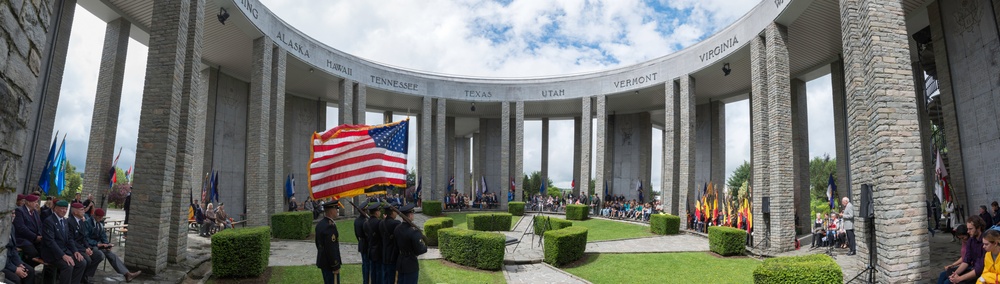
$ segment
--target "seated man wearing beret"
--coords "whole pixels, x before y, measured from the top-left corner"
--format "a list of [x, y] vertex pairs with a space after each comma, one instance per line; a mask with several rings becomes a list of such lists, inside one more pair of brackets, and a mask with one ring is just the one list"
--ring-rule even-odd
[[123, 275], [126, 281], [129, 282], [141, 273], [141, 271], [131, 272], [126, 268], [123, 262], [112, 250], [114, 246], [110, 242], [106, 232], [104, 218], [105, 220], [106, 213], [103, 209], [99, 208], [94, 210], [93, 219], [89, 220], [93, 223], [94, 230], [90, 231], [87, 237], [88, 243], [93, 247], [97, 247], [99, 251], [103, 253], [108, 262], [117, 273]]
[[74, 242], [71, 238], [72, 235], [66, 223], [71, 222], [65, 218], [69, 204], [65, 201], [57, 201], [52, 208], [52, 214], [45, 218], [41, 248], [43, 259], [47, 264], [55, 266], [58, 270], [58, 274], [59, 282], [63, 284], [74, 283], [81, 283], [84, 275], [85, 269], [87, 265], [83, 256], [79, 252]]

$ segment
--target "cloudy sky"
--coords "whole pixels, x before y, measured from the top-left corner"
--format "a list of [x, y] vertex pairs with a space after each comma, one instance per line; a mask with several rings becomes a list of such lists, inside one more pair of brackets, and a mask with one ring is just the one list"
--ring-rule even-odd
[[[713, 34], [738, 19], [760, 1], [752, 0], [699, 0], [533, 1], [529, 0], [467, 1], [300, 1], [262, 0], [264, 4], [287, 22], [330, 46], [377, 62], [431, 72], [475, 76], [524, 77], [588, 72], [630, 65], [673, 53]], [[84, 167], [104, 32], [106, 24], [80, 7], [76, 13], [55, 127], [60, 136], [66, 134], [69, 160], [82, 171]], [[134, 160], [147, 47], [130, 41], [115, 149], [123, 149], [119, 166], [127, 169]], [[808, 82], [810, 157], [834, 153], [830, 76]], [[749, 157], [749, 108], [747, 100], [726, 104], [726, 169], [728, 174]], [[550, 147], [550, 176], [558, 187], [568, 187], [571, 178], [572, 147]], [[540, 169], [541, 122], [527, 120], [525, 131], [524, 170], [529, 173]], [[549, 141], [573, 141], [572, 121], [552, 121]], [[652, 186], [659, 188], [661, 153], [660, 131], [654, 129]], [[381, 113], [369, 113], [368, 122], [381, 122]], [[336, 122], [336, 115], [328, 115], [330, 126]]]

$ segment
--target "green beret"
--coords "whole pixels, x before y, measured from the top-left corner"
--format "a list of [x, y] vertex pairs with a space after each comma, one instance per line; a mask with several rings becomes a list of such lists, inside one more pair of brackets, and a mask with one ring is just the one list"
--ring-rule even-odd
[[68, 207], [69, 205], [70, 204], [66, 201], [64, 200], [60, 200], [54, 204], [56, 205], [54, 206], [59, 207]]

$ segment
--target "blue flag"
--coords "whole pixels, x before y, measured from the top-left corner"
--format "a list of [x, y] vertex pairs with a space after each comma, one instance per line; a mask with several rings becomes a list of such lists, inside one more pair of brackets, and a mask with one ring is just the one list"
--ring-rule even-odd
[[[43, 166], [41, 175], [39, 181], [38, 185], [44, 193], [48, 194], [50, 185], [50, 168], [52, 167], [54, 158], [56, 154], [56, 150], [57, 138], [53, 140], [52, 145], [44, 166]], [[56, 137], [59, 136], [57, 132]]]
[[447, 186], [447, 193], [450, 194], [454, 189], [454, 184], [455, 180], [453, 176], [449, 181], [448, 185]]
[[290, 198], [295, 195], [294, 194], [294, 188], [292, 184], [292, 177], [293, 176], [290, 175], [286, 176], [285, 188], [285, 192], [286, 198]]
[[218, 176], [218, 172], [215, 172], [214, 175], [212, 187], [212, 198], [209, 199], [212, 200], [217, 203], [218, 201], [219, 203], [220, 196], [218, 188], [218, 184], [219, 180]]
[[827, 195], [829, 203], [830, 209], [834, 209], [835, 205], [835, 198], [836, 186], [834, 178], [833, 179], [832, 173], [829, 177], [828, 182]]
[[540, 187], [540, 192], [542, 195], [546, 195], [547, 188], [546, 186], [546, 182], [544, 181], [542, 181]]
[[55, 186], [57, 190], [57, 194], [62, 194], [62, 192], [65, 188], [66, 181], [65, 180], [66, 163], [65, 140], [65, 135], [61, 144], [60, 149], [58, 153], [52, 166], [53, 168], [54, 180]]
[[643, 181], [639, 180], [638, 185], [637, 192], [638, 190], [638, 198], [640, 203], [644, 202], [642, 186], [642, 182]]

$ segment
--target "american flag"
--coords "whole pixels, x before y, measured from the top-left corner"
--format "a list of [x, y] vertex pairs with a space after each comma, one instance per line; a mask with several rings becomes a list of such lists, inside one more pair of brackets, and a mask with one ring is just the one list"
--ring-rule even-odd
[[311, 160], [309, 166], [310, 193], [315, 200], [332, 196], [339, 198], [350, 197], [362, 194], [376, 192], [365, 192], [376, 185], [405, 187], [408, 141], [408, 119], [398, 122], [376, 126], [358, 125], [341, 125], [322, 133], [314, 133]]

